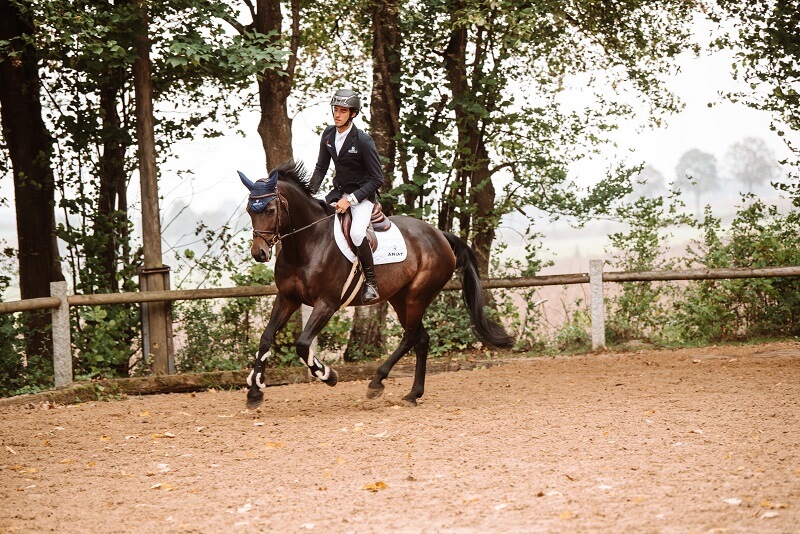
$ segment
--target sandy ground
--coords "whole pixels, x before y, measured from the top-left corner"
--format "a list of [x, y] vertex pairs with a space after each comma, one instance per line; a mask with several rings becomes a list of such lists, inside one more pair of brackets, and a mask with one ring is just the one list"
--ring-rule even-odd
[[246, 411], [244, 390], [149, 396], [67, 406], [6, 407], [0, 410], [0, 532], [479, 532], [800, 532], [800, 343], [519, 360], [488, 369], [428, 376], [426, 395], [418, 408], [402, 408], [391, 403], [409, 391], [411, 378], [389, 379], [383, 400], [362, 402], [367, 383], [302, 384], [269, 388], [262, 409]]

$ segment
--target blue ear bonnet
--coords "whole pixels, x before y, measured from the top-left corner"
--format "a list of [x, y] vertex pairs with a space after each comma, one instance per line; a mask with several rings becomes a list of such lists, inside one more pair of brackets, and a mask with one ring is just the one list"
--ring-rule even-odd
[[275, 170], [268, 178], [253, 182], [246, 177], [243, 173], [237, 171], [242, 182], [249, 190], [248, 205], [251, 212], [258, 213], [264, 210], [270, 202], [278, 198], [277, 189], [278, 174]]

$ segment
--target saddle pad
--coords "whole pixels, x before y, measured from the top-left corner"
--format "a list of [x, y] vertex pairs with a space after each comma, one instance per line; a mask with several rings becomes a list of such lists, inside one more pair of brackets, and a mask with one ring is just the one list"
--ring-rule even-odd
[[[407, 253], [406, 243], [397, 225], [392, 224], [390, 229], [384, 232], [376, 232], [376, 236], [378, 243], [377, 248], [373, 253], [373, 259], [375, 265], [401, 262], [406, 259]], [[357, 258], [347, 243], [338, 220], [336, 217], [334, 224], [334, 235], [337, 245], [344, 256], [351, 262], [356, 262]]]

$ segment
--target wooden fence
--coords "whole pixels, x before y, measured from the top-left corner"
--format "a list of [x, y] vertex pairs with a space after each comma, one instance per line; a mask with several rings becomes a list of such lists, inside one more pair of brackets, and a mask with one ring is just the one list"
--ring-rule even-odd
[[[69, 312], [69, 306], [94, 306], [187, 300], [268, 296], [278, 294], [275, 285], [187, 290], [170, 290], [88, 295], [67, 295], [67, 282], [52, 282], [51, 287], [51, 297], [38, 298], [7, 302], [0, 302], [0, 313], [8, 313], [52, 309], [53, 329], [55, 386], [69, 385], [73, 380]], [[484, 288], [516, 288], [557, 285], [590, 284], [590, 309], [592, 329], [592, 348], [597, 349], [605, 347], [605, 328], [603, 282], [615, 283], [645, 281], [694, 280], [794, 277], [800, 276], [800, 266], [758, 268], [697, 269], [669, 271], [621, 272], [603, 272], [604, 260], [591, 260], [589, 273], [582, 273], [514, 278], [495, 278], [482, 281]], [[459, 281], [451, 281], [444, 287], [445, 291], [462, 289]]]

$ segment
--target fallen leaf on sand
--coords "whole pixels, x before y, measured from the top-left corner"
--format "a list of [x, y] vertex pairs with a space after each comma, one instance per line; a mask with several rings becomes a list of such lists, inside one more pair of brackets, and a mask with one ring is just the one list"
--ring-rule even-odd
[[374, 483], [369, 483], [365, 485], [363, 489], [372, 492], [377, 492], [381, 490], [387, 489], [389, 487], [382, 481], [378, 481]]

